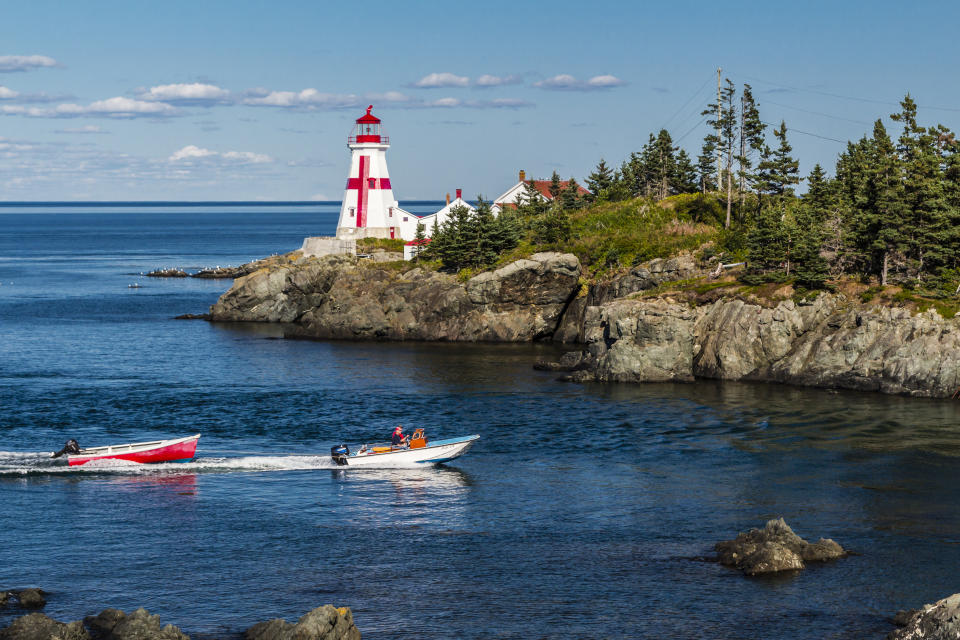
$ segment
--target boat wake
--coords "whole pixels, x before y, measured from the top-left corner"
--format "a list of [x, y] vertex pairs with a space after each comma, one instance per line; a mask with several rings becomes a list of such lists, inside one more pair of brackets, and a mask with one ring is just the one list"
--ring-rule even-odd
[[[260, 472], [327, 470], [343, 470], [347, 467], [339, 466], [330, 458], [329, 454], [303, 455], [254, 454], [222, 457], [210, 456], [198, 457], [188, 462], [145, 464], [116, 460], [97, 460], [78, 466], [68, 466], [64, 459], [50, 459], [50, 452], [20, 452], [0, 451], [0, 478], [39, 475], [167, 475], [211, 473]], [[374, 466], [365, 466], [361, 469], [398, 469], [423, 468], [422, 465], [406, 463], [385, 463]], [[351, 466], [350, 471], [357, 471]]]
[[248, 455], [232, 457], [198, 457], [188, 462], [178, 462], [151, 464], [143, 464], [118, 460], [97, 460], [78, 466], [68, 466], [65, 460], [51, 459], [49, 452], [18, 452], [0, 451], [0, 477], [49, 474], [81, 475], [89, 474], [141, 475], [284, 471], [334, 469], [338, 466], [326, 455]]

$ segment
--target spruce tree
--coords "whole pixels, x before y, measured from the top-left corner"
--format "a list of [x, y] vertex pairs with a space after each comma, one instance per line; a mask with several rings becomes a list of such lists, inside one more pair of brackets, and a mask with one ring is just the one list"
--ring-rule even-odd
[[716, 137], [712, 135], [707, 135], [704, 140], [700, 155], [697, 158], [697, 163], [696, 167], [698, 187], [701, 193], [706, 193], [717, 190], [716, 171], [716, 166], [715, 162], [716, 154]]
[[416, 262], [419, 263], [421, 254], [426, 249], [426, 227], [420, 222], [418, 222], [415, 230], [413, 254]]
[[601, 200], [606, 196], [605, 192], [613, 185], [613, 172], [607, 165], [604, 159], [601, 159], [594, 171], [585, 179], [588, 189], [591, 193], [589, 200]]
[[715, 129], [718, 133], [710, 134], [705, 138], [705, 142], [710, 141], [715, 145], [714, 150], [719, 147], [723, 161], [723, 166], [718, 181], [718, 187], [720, 191], [726, 191], [727, 199], [727, 211], [725, 223], [725, 228], [729, 228], [731, 223], [732, 202], [733, 168], [734, 153], [737, 125], [737, 114], [734, 102], [736, 91], [735, 85], [727, 78], [719, 96], [720, 111], [718, 115], [718, 103], [712, 103], [700, 114], [713, 117], [706, 120], [707, 125]]
[[559, 196], [561, 192], [562, 188], [561, 180], [558, 173], [555, 169], [552, 173], [551, 178], [550, 184], [548, 190], [552, 199], [556, 200]]

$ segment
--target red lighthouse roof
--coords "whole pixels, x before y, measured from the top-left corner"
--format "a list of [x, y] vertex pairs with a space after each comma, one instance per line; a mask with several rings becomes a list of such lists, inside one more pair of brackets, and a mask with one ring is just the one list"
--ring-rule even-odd
[[357, 124], [378, 124], [382, 121], [370, 113], [373, 107], [372, 105], [367, 107], [365, 115], [362, 116], [356, 120]]

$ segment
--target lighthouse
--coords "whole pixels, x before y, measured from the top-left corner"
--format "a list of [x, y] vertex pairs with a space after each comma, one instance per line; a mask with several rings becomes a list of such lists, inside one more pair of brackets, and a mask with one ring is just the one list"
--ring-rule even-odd
[[381, 120], [372, 114], [372, 105], [367, 107], [365, 114], [356, 120], [356, 124], [347, 141], [352, 153], [351, 164], [337, 228], [337, 238], [361, 238], [370, 237], [387, 238], [400, 237], [400, 210], [393, 196], [385, 157], [386, 151], [389, 147], [389, 138], [383, 134]]

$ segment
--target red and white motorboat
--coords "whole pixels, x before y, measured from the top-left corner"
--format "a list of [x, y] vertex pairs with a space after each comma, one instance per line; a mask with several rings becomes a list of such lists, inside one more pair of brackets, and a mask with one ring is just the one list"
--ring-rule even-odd
[[52, 456], [57, 457], [66, 453], [68, 458], [68, 465], [73, 466], [82, 465], [95, 460], [119, 460], [140, 463], [155, 463], [184, 461], [192, 459], [195, 454], [200, 433], [188, 437], [150, 442], [134, 443], [87, 448], [79, 448], [74, 441], [70, 441], [64, 449]]

